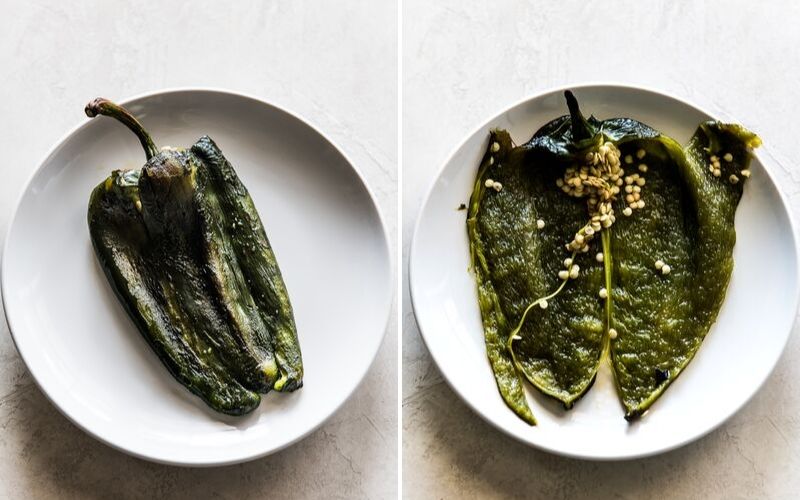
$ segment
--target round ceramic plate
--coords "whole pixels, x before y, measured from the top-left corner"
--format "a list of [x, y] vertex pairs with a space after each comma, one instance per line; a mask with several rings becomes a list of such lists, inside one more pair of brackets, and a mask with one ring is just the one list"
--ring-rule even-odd
[[[90, 434], [119, 449], [149, 460], [182, 465], [219, 465], [252, 459], [273, 452], [301, 439], [325, 421], [352, 393], [373, 361], [385, 330], [391, 302], [391, 267], [385, 231], [375, 203], [367, 187], [347, 158], [323, 135], [297, 117], [254, 98], [222, 91], [181, 90], [156, 93], [122, 102], [144, 123], [158, 145], [187, 147], [206, 133], [212, 137], [235, 167], [258, 208], [282, 270], [294, 310], [305, 367], [304, 387], [293, 393], [269, 393], [255, 411], [245, 417], [228, 417], [214, 412], [172, 378], [142, 338], [115, 297], [92, 251], [86, 219], [90, 191], [116, 168], [141, 168], [146, 158], [135, 136], [119, 123], [103, 117], [88, 120], [64, 138], [43, 161], [25, 189], [9, 228], [2, 262], [2, 288], [5, 311], [18, 351], [41, 389], [64, 414]], [[82, 112], [84, 103], [75, 103], [76, 115]]]
[[[480, 158], [486, 148], [489, 128], [506, 128], [517, 144], [526, 141], [541, 125], [567, 112], [561, 88], [521, 102], [483, 124], [454, 151], [433, 185], [420, 214], [410, 253], [410, 287], [415, 314], [427, 347], [449, 384], [474, 410], [495, 426], [521, 441], [563, 455], [593, 459], [617, 459], [639, 457], [666, 451], [691, 441], [714, 429], [741, 408], [764, 383], [778, 360], [790, 334], [798, 301], [798, 269], [796, 244], [788, 207], [761, 161], [756, 158], [736, 216], [737, 243], [734, 250], [735, 268], [722, 310], [694, 360], [644, 417], [633, 423], [625, 422], [608, 363], [604, 363], [592, 389], [568, 412], [528, 386], [528, 398], [539, 426], [530, 427], [507, 408], [499, 395], [485, 351], [475, 283], [468, 269], [470, 265], [464, 212], [455, 209], [469, 199]], [[636, 118], [685, 144], [700, 122], [711, 117], [695, 106], [657, 92], [614, 85], [572, 86], [584, 112], [602, 119], [621, 116]]]

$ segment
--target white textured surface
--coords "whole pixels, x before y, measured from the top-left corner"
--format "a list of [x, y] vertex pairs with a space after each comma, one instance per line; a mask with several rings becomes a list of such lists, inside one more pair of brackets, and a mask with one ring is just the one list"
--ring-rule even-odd
[[[654, 87], [693, 101], [720, 117], [740, 121], [760, 134], [765, 144], [761, 156], [775, 171], [796, 216], [800, 211], [800, 156], [796, 152], [796, 105], [792, 100], [800, 78], [800, 70], [789, 62], [798, 58], [800, 35], [795, 25], [800, 16], [800, 5], [787, 1], [769, 3], [769, 8], [753, 2], [694, 1], [492, 2], [445, 0], [432, 5], [420, 0], [405, 0], [403, 25], [404, 173], [403, 228], [404, 254], [407, 250], [418, 210], [429, 185], [448, 155], [476, 125], [518, 100], [553, 86], [590, 81], [615, 81]], [[403, 299], [403, 489], [407, 498], [795, 498], [800, 485], [796, 471], [800, 465], [800, 366], [800, 337], [794, 333], [774, 374], [753, 401], [721, 428], [693, 444], [661, 456], [631, 462], [595, 463], [560, 458], [522, 445], [491, 427], [467, 408], [445, 383], [420, 340], [406, 290]]]
[[[0, 67], [2, 129], [0, 133], [0, 234], [5, 235], [9, 216], [27, 178], [50, 147], [68, 130], [83, 119], [83, 104], [97, 95], [120, 98], [164, 87], [213, 86], [247, 92], [298, 113], [333, 139], [357, 165], [376, 195], [394, 245], [396, 210], [396, 7], [386, 2], [293, 2], [286, 0], [267, 2], [134, 2], [0, 1]], [[0, 423], [0, 498], [156, 498], [165, 497], [264, 498], [393, 498], [396, 494], [396, 318], [393, 314], [386, 338], [373, 367], [352, 399], [324, 426], [302, 442], [271, 457], [238, 466], [198, 470], [160, 466], [129, 457], [100, 444], [67, 422], [34, 386], [14, 348], [4, 321], [0, 321]]]

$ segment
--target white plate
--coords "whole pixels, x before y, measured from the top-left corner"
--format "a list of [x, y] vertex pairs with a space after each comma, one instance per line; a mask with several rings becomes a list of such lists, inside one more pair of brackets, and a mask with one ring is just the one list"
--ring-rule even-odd
[[[345, 155], [319, 132], [295, 116], [256, 99], [218, 90], [175, 90], [146, 95], [123, 102], [143, 123], [158, 144], [187, 147], [204, 134], [210, 135], [233, 164], [255, 201], [278, 259], [293, 304], [305, 367], [304, 388], [291, 394], [267, 394], [258, 409], [246, 417], [228, 417], [215, 413], [173, 379], [137, 332], [110, 289], [91, 248], [86, 219], [89, 194], [114, 168], [140, 168], [146, 158], [134, 134], [109, 117], [97, 117], [73, 130], [47, 156], [26, 187], [9, 228], [2, 262], [2, 288], [5, 312], [17, 349], [42, 390], [65, 415], [93, 436], [121, 450], [146, 459], [179, 465], [216, 465], [244, 461], [268, 454], [296, 442], [324, 422], [353, 392], [370, 366], [386, 329], [391, 299], [391, 265], [385, 231], [373, 197]], [[75, 102], [75, 114], [82, 113], [84, 102]]]
[[[489, 128], [506, 128], [518, 144], [524, 142], [544, 123], [567, 112], [562, 89], [548, 92], [515, 105], [479, 127], [453, 152], [434, 184], [420, 213], [410, 253], [410, 289], [416, 318], [429, 351], [449, 384], [474, 410], [495, 426], [521, 441], [563, 455], [593, 459], [617, 459], [639, 457], [666, 451], [691, 441], [714, 429], [741, 408], [765, 381], [778, 360], [790, 334], [798, 302], [798, 262], [792, 222], [786, 203], [761, 162], [756, 158], [736, 218], [737, 241], [734, 251], [735, 264], [732, 279], [722, 311], [693, 361], [644, 418], [630, 425], [625, 421], [607, 362], [590, 391], [570, 412], [528, 387], [529, 402], [539, 423], [535, 428], [527, 425], [507, 408], [500, 397], [486, 356], [474, 280], [468, 270], [469, 256], [464, 213], [455, 208], [468, 201], [479, 161], [486, 147]], [[613, 85], [572, 86], [584, 112], [602, 119], [620, 116], [636, 118], [684, 143], [708, 114], [683, 101], [652, 91]]]

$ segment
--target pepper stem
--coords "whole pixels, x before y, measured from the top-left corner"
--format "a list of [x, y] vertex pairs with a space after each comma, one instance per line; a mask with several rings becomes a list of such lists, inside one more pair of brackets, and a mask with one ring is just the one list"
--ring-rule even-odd
[[575, 142], [593, 137], [593, 129], [581, 112], [577, 100], [574, 95], [570, 90], [566, 90], [564, 94], [566, 99], [570, 114], [572, 131], [572, 140]]
[[158, 149], [150, 136], [139, 121], [128, 111], [124, 108], [104, 98], [96, 98], [86, 105], [85, 112], [88, 117], [92, 118], [98, 115], [104, 115], [115, 119], [123, 124], [133, 132], [139, 138], [148, 160], [158, 153]]

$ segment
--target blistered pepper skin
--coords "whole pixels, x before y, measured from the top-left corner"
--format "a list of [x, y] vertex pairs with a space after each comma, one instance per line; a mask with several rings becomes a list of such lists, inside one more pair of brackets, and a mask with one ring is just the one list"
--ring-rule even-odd
[[102, 99], [87, 105], [87, 115], [105, 114], [117, 118], [138, 135], [149, 159], [141, 170], [117, 171], [95, 188], [90, 199], [88, 218], [91, 239], [99, 262], [122, 305], [159, 358], [175, 378], [214, 409], [227, 414], [242, 415], [259, 406], [260, 394], [271, 390], [292, 391], [302, 386], [302, 362], [291, 304], [273, 252], [251, 198], [228, 161], [209, 137], [202, 137], [190, 150], [158, 150], [139, 123], [123, 109]]

